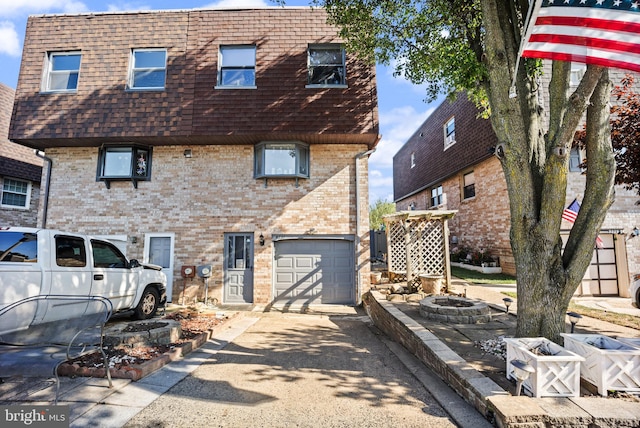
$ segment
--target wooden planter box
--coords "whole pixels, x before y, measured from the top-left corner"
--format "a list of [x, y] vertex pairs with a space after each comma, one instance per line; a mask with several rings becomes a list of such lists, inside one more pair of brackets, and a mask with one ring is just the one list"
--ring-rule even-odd
[[640, 392], [640, 348], [604, 335], [594, 334], [568, 334], [563, 334], [565, 348], [585, 357], [585, 362], [581, 367], [581, 377], [596, 386], [600, 395], [607, 396], [609, 390], [636, 392]]
[[514, 371], [511, 361], [515, 359], [524, 360], [536, 370], [523, 384], [524, 390], [534, 397], [576, 397], [580, 395], [580, 365], [584, 358], [542, 337], [534, 338], [504, 338], [507, 346], [506, 371], [507, 378], [515, 380]]

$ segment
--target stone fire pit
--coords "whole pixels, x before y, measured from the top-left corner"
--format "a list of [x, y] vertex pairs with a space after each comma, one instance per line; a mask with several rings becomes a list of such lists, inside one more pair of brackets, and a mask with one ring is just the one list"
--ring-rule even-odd
[[490, 309], [487, 304], [483, 302], [473, 301], [462, 297], [446, 296], [432, 296], [420, 300], [420, 314], [424, 317], [435, 321], [462, 324], [468, 324], [485, 323], [491, 321], [491, 316]]

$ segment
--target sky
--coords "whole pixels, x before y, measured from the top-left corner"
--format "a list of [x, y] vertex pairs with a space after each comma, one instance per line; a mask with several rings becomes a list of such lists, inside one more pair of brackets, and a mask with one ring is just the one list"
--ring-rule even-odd
[[[166, 0], [115, 1], [73, 0], [0, 0], [0, 81], [15, 90], [19, 72], [26, 23], [28, 15], [114, 11], [158, 10], [226, 7], [271, 7], [275, 5], [268, 0], [183, 0], [179, 2]], [[395, 154], [436, 107], [440, 101], [428, 104], [424, 101], [426, 94], [424, 86], [415, 85], [402, 78], [394, 77], [392, 68], [379, 65], [377, 71], [379, 114], [381, 139], [375, 152], [371, 155], [369, 165], [369, 199], [371, 204], [378, 200], [393, 201], [392, 159]], [[309, 0], [286, 0], [286, 6], [309, 6]]]

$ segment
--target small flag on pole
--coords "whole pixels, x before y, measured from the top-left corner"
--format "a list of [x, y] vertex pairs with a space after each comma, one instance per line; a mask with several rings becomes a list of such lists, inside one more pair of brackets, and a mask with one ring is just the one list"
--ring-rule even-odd
[[[562, 214], [562, 219], [566, 220], [573, 224], [577, 217], [578, 213], [580, 209], [580, 205], [576, 198], [572, 203], [567, 206], [564, 210]], [[604, 246], [603, 242], [599, 235], [598, 235], [596, 239], [596, 246], [599, 248], [603, 248]]]
[[521, 56], [526, 57], [578, 62], [608, 67], [614, 67], [640, 72], [640, 1], [636, 0], [536, 0], [533, 6], [533, 13], [524, 37], [525, 42]]

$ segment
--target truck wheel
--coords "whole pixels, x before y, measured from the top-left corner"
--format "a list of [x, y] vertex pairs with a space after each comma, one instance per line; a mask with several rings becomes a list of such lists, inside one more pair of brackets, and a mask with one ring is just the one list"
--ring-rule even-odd
[[159, 304], [159, 294], [153, 287], [149, 287], [145, 289], [139, 303], [134, 312], [135, 318], [140, 319], [146, 319], [150, 318], [154, 316], [158, 308]]

